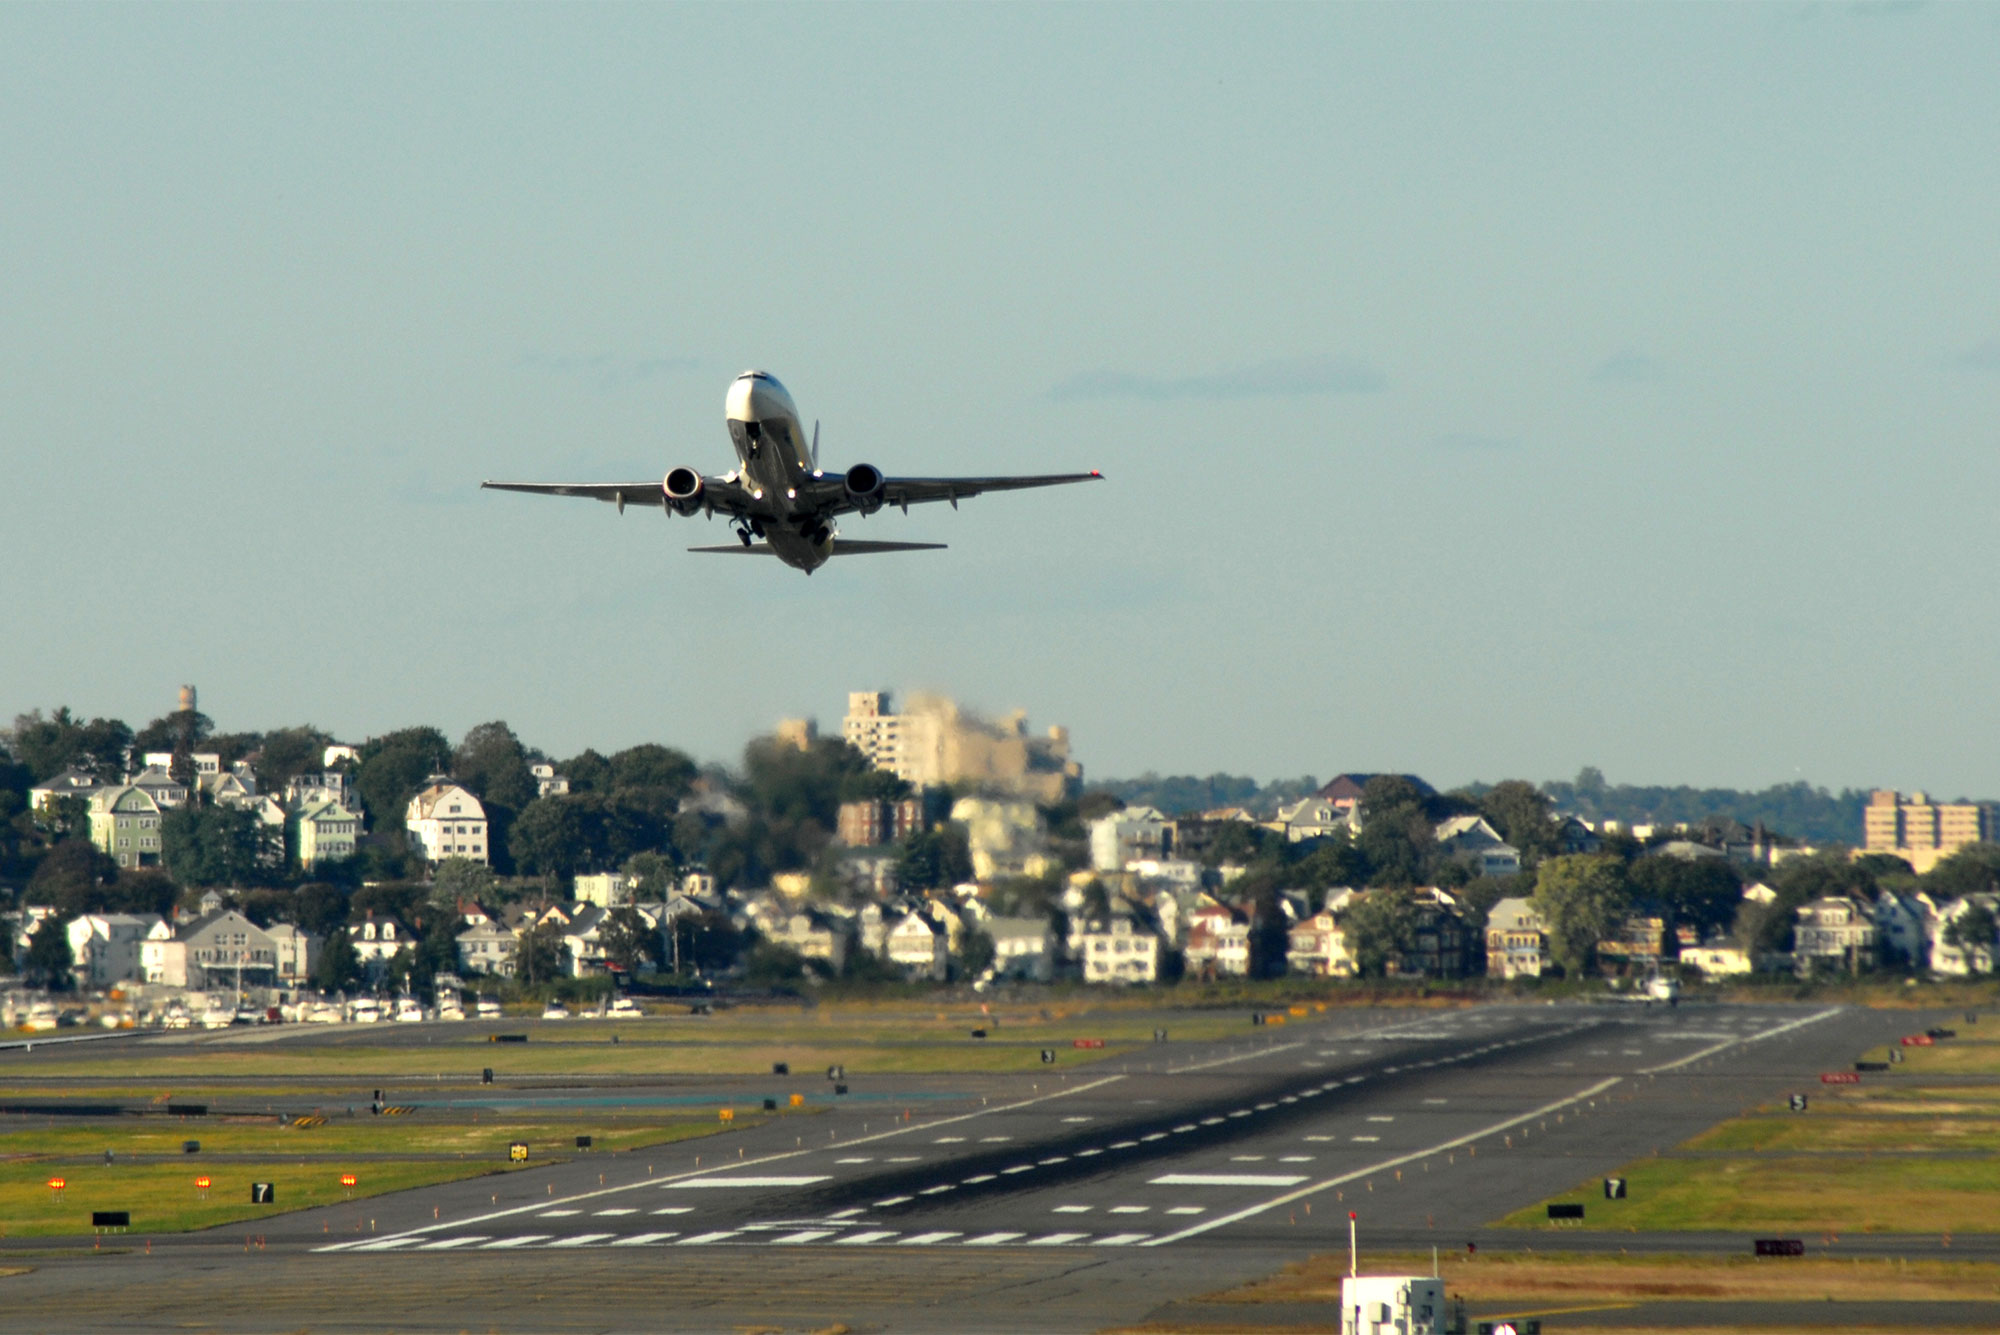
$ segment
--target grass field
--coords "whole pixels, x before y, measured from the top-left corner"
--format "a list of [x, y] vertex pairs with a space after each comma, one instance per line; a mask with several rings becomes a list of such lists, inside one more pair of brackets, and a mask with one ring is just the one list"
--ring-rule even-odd
[[[1164, 1028], [1172, 1039], [1198, 1040], [1255, 1033], [1245, 1013], [1113, 1006], [1034, 1009], [982, 1014], [976, 1006], [851, 1006], [726, 1012], [715, 1016], [619, 1021], [509, 1022], [505, 1030], [530, 1036], [525, 1045], [487, 1042], [488, 1027], [429, 1026], [421, 1042], [386, 1043], [379, 1030], [358, 1026], [271, 1037], [265, 1030], [246, 1036], [257, 1041], [162, 1042], [134, 1051], [96, 1056], [85, 1047], [35, 1065], [34, 1081], [158, 1081], [168, 1085], [214, 1080], [463, 1078], [489, 1066], [510, 1076], [579, 1075], [746, 1075], [770, 1072], [774, 1062], [787, 1062], [802, 1075], [837, 1064], [853, 1075], [900, 1073], [1017, 1072], [1042, 1068], [1041, 1049], [1054, 1048], [1063, 1067], [1158, 1051], [1153, 1031]], [[1103, 1048], [1075, 1049], [1071, 1043], [1078, 1038], [1103, 1039]], [[988, 1031], [985, 1040], [970, 1037], [976, 1027]]]

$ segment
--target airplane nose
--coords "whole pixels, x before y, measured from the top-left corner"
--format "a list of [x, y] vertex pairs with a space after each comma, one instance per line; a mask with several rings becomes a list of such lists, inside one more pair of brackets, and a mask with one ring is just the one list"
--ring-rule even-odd
[[732, 383], [727, 399], [727, 417], [739, 421], [764, 421], [789, 415], [791, 408], [790, 396], [775, 378], [760, 372], [747, 372]]

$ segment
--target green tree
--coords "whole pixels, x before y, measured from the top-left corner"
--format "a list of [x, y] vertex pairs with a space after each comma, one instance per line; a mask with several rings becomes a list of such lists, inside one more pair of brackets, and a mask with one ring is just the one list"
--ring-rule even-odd
[[1341, 920], [1344, 936], [1360, 977], [1382, 977], [1416, 948], [1419, 914], [1412, 891], [1402, 886], [1371, 891], [1350, 904]]
[[161, 821], [162, 860], [175, 878], [187, 886], [250, 886], [269, 879], [273, 870], [272, 832], [249, 810], [189, 803], [165, 813]]
[[530, 759], [526, 749], [504, 721], [493, 721], [470, 729], [453, 754], [452, 775], [485, 803], [498, 805], [518, 813], [538, 796], [537, 784], [529, 769]]
[[658, 964], [660, 951], [660, 936], [635, 909], [628, 905], [611, 910], [600, 930], [600, 941], [607, 961], [630, 974], [636, 974], [641, 968]]
[[1969, 902], [1957, 915], [1949, 920], [1941, 934], [1947, 943], [1966, 953], [1969, 969], [1979, 970], [1981, 957], [1973, 952], [1984, 952], [1986, 960], [1990, 961], [2000, 927], [1992, 910], [1984, 903], [1975, 900]]
[[1728, 928], [1734, 920], [1742, 895], [1742, 882], [1726, 858], [1685, 858], [1653, 853], [1634, 860], [1628, 869], [1633, 899], [1656, 910], [1672, 926], [1691, 925], [1702, 939]]
[[605, 762], [606, 776], [600, 782], [606, 791], [625, 795], [629, 801], [645, 807], [663, 818], [670, 818], [690, 791], [699, 771], [694, 761], [682, 752], [655, 744], [641, 744], [616, 753]]
[[993, 964], [997, 953], [995, 942], [990, 935], [975, 926], [968, 925], [961, 935], [960, 943], [959, 966], [962, 978], [977, 979]]
[[53, 991], [67, 990], [73, 983], [74, 960], [67, 932], [67, 925], [77, 914], [57, 912], [46, 916], [33, 932], [21, 963], [22, 978], [28, 985], [46, 988]]
[[192, 752], [214, 733], [213, 720], [196, 710], [185, 709], [175, 711], [152, 721], [132, 737], [131, 746], [136, 753], [164, 751], [185, 755]]
[[310, 724], [273, 731], [264, 735], [253, 764], [261, 792], [282, 795], [285, 785], [300, 775], [323, 772], [325, 749], [334, 739], [328, 734]]
[[93, 845], [81, 839], [69, 839], [55, 845], [40, 861], [25, 890], [24, 902], [35, 905], [53, 906], [73, 916], [78, 913], [95, 911], [96, 900], [103, 885], [117, 874], [116, 864]]
[[1924, 890], [1940, 903], [1972, 894], [2000, 891], [2000, 844], [1982, 843], [1968, 844], [1937, 863], [1930, 873], [1921, 880]]
[[443, 734], [434, 728], [421, 726], [399, 730], [364, 744], [354, 786], [376, 833], [393, 836], [402, 831], [410, 799], [420, 792], [431, 777], [448, 772], [453, 754]]
[[1476, 798], [1479, 813], [1498, 830], [1506, 841], [1521, 853], [1524, 868], [1531, 869], [1544, 857], [1553, 855], [1557, 848], [1557, 826], [1549, 799], [1533, 784], [1520, 780], [1504, 780]]
[[437, 916], [457, 918], [460, 903], [472, 901], [484, 902], [492, 897], [497, 885], [496, 877], [488, 866], [468, 858], [454, 856], [439, 863], [434, 874], [429, 901]]
[[35, 824], [53, 840], [88, 837], [89, 831], [89, 801], [80, 795], [69, 794], [50, 797], [36, 813]]
[[514, 958], [516, 978], [528, 985], [548, 983], [567, 975], [569, 968], [569, 952], [560, 928], [554, 921], [539, 924], [522, 933], [518, 940]]
[[1624, 867], [1618, 859], [1601, 855], [1572, 855], [1546, 859], [1539, 868], [1531, 904], [1544, 923], [1552, 955], [1570, 977], [1581, 977], [1599, 942], [1629, 908], [1630, 894]]
[[48, 779], [68, 768], [77, 768], [103, 783], [116, 782], [124, 776], [127, 758], [133, 749], [133, 735], [129, 727], [117, 719], [96, 718], [86, 722], [76, 717], [65, 705], [45, 720], [39, 710], [15, 718], [12, 748], [16, 757], [30, 768], [36, 781]]
[[360, 961], [344, 924], [338, 924], [326, 935], [310, 974], [310, 980], [315, 988], [326, 993], [346, 991], [356, 986], [364, 976]]
[[349, 918], [348, 896], [338, 885], [316, 880], [299, 886], [292, 896], [293, 922], [303, 929], [323, 938], [343, 929]]

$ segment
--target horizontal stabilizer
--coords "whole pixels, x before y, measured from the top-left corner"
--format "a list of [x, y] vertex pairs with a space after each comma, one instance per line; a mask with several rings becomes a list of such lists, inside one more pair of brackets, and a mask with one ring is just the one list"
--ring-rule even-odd
[[[835, 537], [832, 555], [864, 554], [943, 549], [948, 545], [939, 543], [889, 542], [882, 541], [851, 540]], [[775, 555], [768, 544], [762, 542], [746, 546], [741, 544], [692, 547], [687, 550], [694, 553], [752, 555]]]

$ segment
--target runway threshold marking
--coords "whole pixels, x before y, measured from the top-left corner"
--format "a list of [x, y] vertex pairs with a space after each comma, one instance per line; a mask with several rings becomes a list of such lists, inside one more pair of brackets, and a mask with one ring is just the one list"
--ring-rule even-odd
[[[724, 1171], [719, 1169], [698, 1170], [598, 1189], [553, 1201], [543, 1201], [415, 1228], [395, 1236], [413, 1238], [450, 1229], [466, 1228], [500, 1219], [545, 1212], [552, 1206], [571, 1205], [648, 1187], [673, 1187]], [[857, 1137], [846, 1143], [848, 1148], [922, 1131], [928, 1131], [996, 1113], [1013, 1111], [1089, 1091], [1126, 1079], [1123, 1074], [1115, 1074], [1009, 1104], [985, 1107], [920, 1125], [912, 1125]], [[790, 1160], [820, 1152], [819, 1148], [784, 1151], [735, 1165], [737, 1170]], [[350, 1249], [358, 1245], [351, 1242], [311, 1249], [315, 1252]]]

